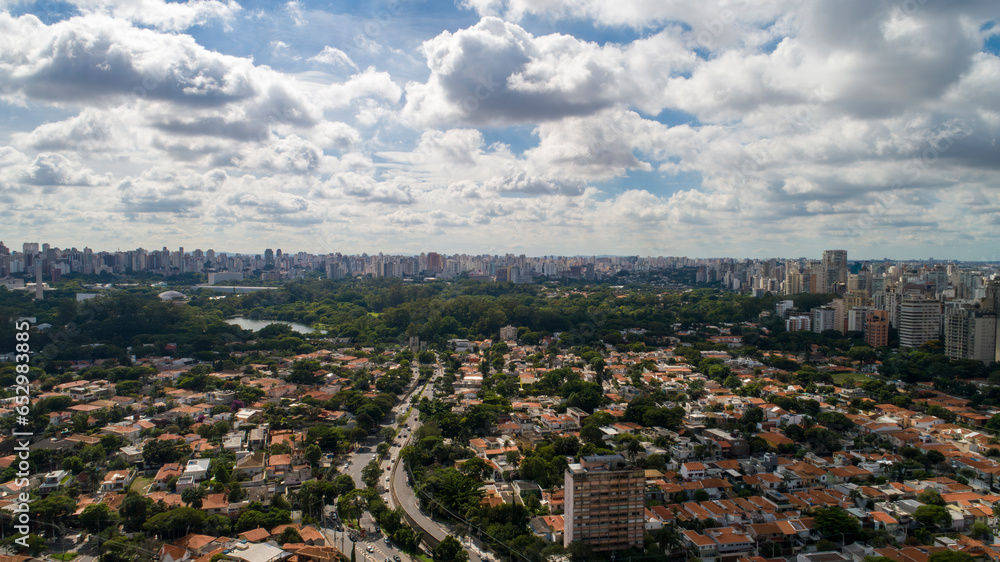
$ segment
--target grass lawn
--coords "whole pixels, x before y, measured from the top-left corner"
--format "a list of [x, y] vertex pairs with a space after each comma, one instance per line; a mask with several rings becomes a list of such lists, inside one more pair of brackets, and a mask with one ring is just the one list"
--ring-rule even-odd
[[842, 385], [845, 381], [850, 380], [856, 383], [863, 383], [869, 380], [873, 380], [873, 378], [863, 373], [837, 373], [832, 376], [835, 384]]
[[72, 560], [78, 556], [78, 553], [69, 552], [67, 553], [62, 553], [48, 554], [47, 556], [54, 559], [66, 561]]
[[149, 487], [153, 480], [153, 477], [137, 477], [131, 485], [130, 490], [137, 492], [141, 494], [146, 494]]
[[417, 555], [413, 557], [417, 558], [423, 562], [433, 562], [433, 560], [431, 557], [421, 554], [417, 554]]

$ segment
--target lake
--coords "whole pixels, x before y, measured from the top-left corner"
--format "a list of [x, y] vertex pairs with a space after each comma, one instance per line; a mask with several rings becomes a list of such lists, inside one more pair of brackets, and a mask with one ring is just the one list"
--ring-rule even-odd
[[291, 327], [292, 331], [302, 334], [312, 333], [313, 329], [301, 323], [273, 320], [253, 320], [241, 317], [236, 317], [225, 320], [227, 323], [238, 326], [243, 329], [258, 331], [271, 324], [285, 324]]

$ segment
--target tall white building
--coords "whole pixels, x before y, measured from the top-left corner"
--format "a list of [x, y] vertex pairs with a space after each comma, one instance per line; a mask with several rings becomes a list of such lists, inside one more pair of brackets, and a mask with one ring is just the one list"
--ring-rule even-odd
[[917, 347], [929, 341], [940, 339], [941, 325], [941, 304], [936, 300], [908, 297], [900, 303], [899, 329], [900, 347]]

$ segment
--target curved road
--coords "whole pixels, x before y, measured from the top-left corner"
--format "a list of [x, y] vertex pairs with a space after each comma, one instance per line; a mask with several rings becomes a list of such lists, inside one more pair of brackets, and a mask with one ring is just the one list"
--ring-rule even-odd
[[[433, 540], [425, 542], [436, 544], [453, 533], [447, 528], [425, 515], [421, 510], [413, 489], [408, 485], [405, 467], [398, 460], [399, 450], [409, 444], [414, 434], [421, 424], [414, 408], [414, 415], [410, 416], [405, 427], [406, 435], [404, 440], [399, 448], [390, 453], [390, 460], [392, 467], [390, 485], [391, 507], [401, 507], [405, 513], [412, 526], [422, 531], [425, 536]], [[435, 364], [435, 372], [430, 381], [421, 393], [414, 397], [418, 402], [421, 397], [433, 398], [433, 391], [434, 381], [444, 372], [440, 365]], [[481, 562], [481, 550], [475, 546], [470, 547], [463, 542], [469, 557], [470, 562]]]
[[[400, 433], [394, 441], [401, 444], [391, 446], [386, 459], [379, 463], [389, 480], [387, 490], [385, 477], [381, 477], [377, 487], [386, 499], [390, 508], [401, 507], [414, 530], [421, 533], [426, 542], [436, 544], [448, 536], [453, 534], [451, 530], [428, 517], [421, 511], [413, 489], [408, 485], [406, 471], [403, 465], [398, 462], [400, 449], [408, 445], [420, 424], [417, 411], [408, 404], [412, 396], [414, 401], [419, 401], [421, 397], [433, 398], [434, 381], [444, 373], [440, 363], [435, 363], [433, 376], [423, 390], [418, 393], [416, 379], [413, 387], [401, 397], [401, 401], [393, 410], [397, 419], [409, 409], [411, 413], [403, 427], [398, 422], [388, 424], [398, 428]], [[369, 562], [389, 561], [395, 556], [407, 557], [402, 552], [378, 539], [373, 541], [356, 543], [358, 555]], [[361, 478], [362, 469], [376, 456], [374, 445], [368, 444], [364, 453], [355, 452], [348, 457], [348, 466], [340, 468], [341, 472], [351, 476], [359, 488], [366, 487]], [[324, 527], [325, 531], [332, 543], [344, 552], [352, 547], [345, 532], [338, 532], [332, 527]], [[475, 543], [467, 538], [463, 543], [469, 555], [470, 562], [481, 562], [484, 557], [489, 560]], [[366, 512], [363, 517], [363, 526], [371, 528], [374, 523]], [[414, 364], [415, 380], [419, 366]], [[369, 545], [374, 552], [367, 552]], [[380, 438], [369, 439], [373, 443]]]

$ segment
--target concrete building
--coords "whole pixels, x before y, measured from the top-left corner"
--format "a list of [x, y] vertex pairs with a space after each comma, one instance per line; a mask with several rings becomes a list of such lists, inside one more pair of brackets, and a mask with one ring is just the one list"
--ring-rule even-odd
[[827, 250], [823, 252], [822, 259], [821, 275], [823, 275], [821, 292], [830, 293], [842, 294], [846, 289], [848, 278], [847, 250]]
[[811, 331], [811, 317], [807, 315], [795, 315], [793, 316], [789, 316], [786, 320], [786, 331], [792, 332], [793, 331]]
[[865, 340], [871, 347], [875, 348], [888, 345], [889, 315], [888, 311], [882, 310], [874, 310], [869, 313], [865, 326]]
[[997, 316], [994, 312], [982, 309], [978, 306], [964, 306], [949, 308], [944, 319], [945, 353], [950, 359], [970, 359], [987, 363], [994, 361], [996, 356]]
[[512, 325], [508, 325], [500, 328], [500, 341], [517, 341], [517, 328]]
[[900, 304], [899, 334], [901, 347], [918, 347], [926, 342], [940, 339], [941, 323], [941, 304], [936, 300], [918, 298], [904, 298]]
[[564, 546], [568, 547], [572, 542], [577, 541], [589, 544], [596, 551], [614, 551], [642, 547], [644, 528], [644, 498], [645, 478], [643, 469], [627, 468], [624, 458], [619, 455], [582, 457], [581, 462], [570, 464], [565, 473], [565, 517]]
[[835, 309], [831, 306], [820, 306], [812, 309], [812, 331], [819, 333], [828, 330], [834, 330], [836, 313]]

